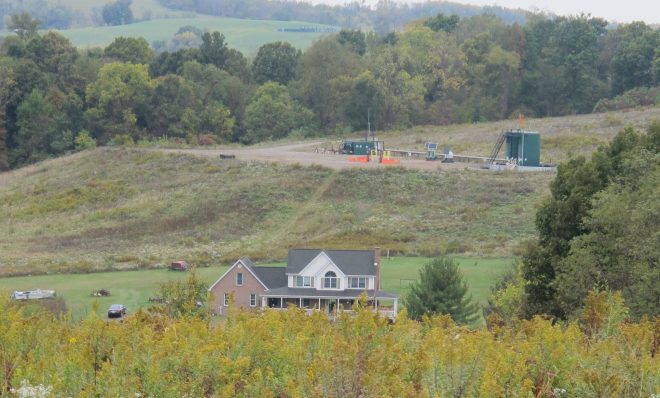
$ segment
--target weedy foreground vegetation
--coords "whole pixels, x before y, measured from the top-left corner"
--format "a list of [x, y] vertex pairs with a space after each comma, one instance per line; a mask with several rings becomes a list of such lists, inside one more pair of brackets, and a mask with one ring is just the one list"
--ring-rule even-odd
[[108, 322], [92, 314], [82, 322], [74, 323], [29, 306], [17, 308], [0, 298], [0, 387], [4, 393], [33, 387], [57, 396], [94, 397], [140, 396], [145, 397], [331, 397], [349, 396], [376, 397], [466, 396], [477, 397], [531, 396], [542, 397], [577, 396], [652, 396], [660, 391], [660, 362], [658, 358], [660, 321], [627, 322], [625, 306], [618, 294], [592, 293], [579, 322], [555, 323], [539, 317], [505, 326], [490, 325], [490, 329], [474, 330], [455, 325], [449, 317], [436, 317], [419, 322], [407, 320], [404, 314], [393, 326], [369, 310], [357, 308], [356, 316], [341, 315], [334, 322], [321, 312], [309, 317], [300, 311], [233, 312], [222, 323], [212, 326], [202, 317], [171, 318], [160, 311], [137, 313], [120, 322]]

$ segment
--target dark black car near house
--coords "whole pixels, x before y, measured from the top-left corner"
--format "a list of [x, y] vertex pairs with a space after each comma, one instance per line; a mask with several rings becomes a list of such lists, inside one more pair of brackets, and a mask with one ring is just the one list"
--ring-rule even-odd
[[111, 305], [108, 311], [108, 317], [111, 318], [118, 318], [123, 317], [126, 313], [126, 308], [124, 305], [118, 304], [114, 304], [112, 305]]

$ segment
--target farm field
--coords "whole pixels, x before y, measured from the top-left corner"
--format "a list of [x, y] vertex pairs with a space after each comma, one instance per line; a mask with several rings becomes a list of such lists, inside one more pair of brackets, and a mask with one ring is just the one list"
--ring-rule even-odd
[[316, 26], [323, 28], [333, 28], [329, 26], [310, 23], [291, 21], [250, 20], [205, 16], [197, 16], [194, 17], [157, 19], [119, 26], [88, 27], [60, 30], [56, 31], [69, 39], [76, 46], [82, 48], [108, 46], [117, 36], [134, 37], [144, 37], [149, 44], [159, 40], [169, 41], [181, 27], [190, 25], [203, 30], [218, 31], [225, 35], [228, 46], [241, 51], [247, 56], [254, 56], [261, 45], [277, 41], [286, 41], [303, 51], [326, 33], [316, 33], [278, 32], [279, 28], [294, 28]]
[[[0, 294], [8, 295], [15, 290], [33, 290], [37, 288], [55, 290], [59, 296], [65, 299], [67, 307], [75, 318], [82, 318], [91, 311], [94, 303], [98, 303], [97, 312], [104, 317], [110, 304], [119, 303], [126, 305], [130, 313], [150, 305], [148, 298], [157, 295], [158, 287], [166, 282], [186, 278], [188, 274], [184, 272], [177, 272], [164, 269], [93, 273], [83, 274], [64, 274], [0, 278]], [[484, 305], [490, 292], [490, 287], [498, 276], [510, 268], [513, 259], [509, 258], [486, 259], [470, 258], [456, 258], [469, 286], [470, 292], [475, 300]], [[390, 259], [383, 259], [381, 290], [402, 294], [407, 292], [409, 284], [418, 277], [418, 269], [430, 259], [419, 257], [397, 257]], [[229, 266], [215, 266], [197, 269], [198, 278], [209, 286], [227, 270]], [[111, 291], [112, 297], [93, 297], [90, 292], [104, 288]], [[283, 263], [270, 263], [261, 265], [286, 265]]]

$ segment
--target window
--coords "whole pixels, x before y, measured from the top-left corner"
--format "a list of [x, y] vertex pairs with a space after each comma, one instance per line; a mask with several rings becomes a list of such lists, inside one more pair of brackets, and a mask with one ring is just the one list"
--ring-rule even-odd
[[349, 279], [349, 285], [351, 289], [362, 289], [366, 288], [367, 284], [367, 278], [365, 277], [352, 277], [350, 278]]
[[243, 284], [243, 274], [241, 273], [237, 273], [236, 276], [236, 285], [238, 286], [242, 286]]
[[224, 306], [228, 306], [229, 304], [229, 295], [226, 293], [224, 293]]
[[333, 271], [328, 271], [323, 279], [323, 288], [330, 289], [337, 289], [338, 287], [338, 279], [336, 275]]
[[313, 277], [307, 276], [296, 276], [295, 279], [295, 287], [312, 287], [313, 283]]
[[256, 294], [252, 293], [251, 295], [250, 293], [250, 305], [251, 307], [255, 307], [256, 305]]

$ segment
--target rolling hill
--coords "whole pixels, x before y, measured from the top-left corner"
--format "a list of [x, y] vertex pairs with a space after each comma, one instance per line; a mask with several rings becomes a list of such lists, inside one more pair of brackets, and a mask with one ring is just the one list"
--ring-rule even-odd
[[239, 50], [247, 56], [254, 56], [261, 45], [276, 41], [286, 41], [303, 50], [310, 46], [314, 41], [328, 33], [316, 32], [285, 32], [278, 29], [293, 29], [303, 27], [317, 27], [323, 29], [334, 30], [331, 26], [292, 21], [275, 21], [236, 19], [207, 16], [192, 16], [194, 17], [158, 19], [144, 21], [126, 25], [76, 28], [56, 31], [71, 40], [74, 45], [81, 48], [98, 47], [104, 47], [111, 43], [117, 36], [134, 37], [144, 37], [150, 44], [159, 40], [169, 41], [181, 27], [190, 25], [203, 30], [218, 31], [224, 34], [229, 47]]
[[[523, 241], [535, 236], [534, 219], [535, 207], [547, 192], [553, 173], [490, 172], [458, 165], [451, 168], [423, 170], [378, 167], [331, 169], [326, 167], [252, 161], [223, 161], [214, 156], [129, 148], [102, 148], [53, 159], [0, 175], [0, 275], [120, 269], [150, 268], [179, 257], [204, 265], [226, 264], [245, 254], [256, 260], [284, 259], [288, 247], [359, 248], [378, 246], [397, 254], [427, 256], [449, 253], [470, 257], [506, 257], [517, 254]], [[574, 154], [584, 154], [628, 125], [643, 127], [658, 116], [658, 107], [644, 110], [528, 121], [548, 133], [541, 145], [562, 160]], [[488, 149], [503, 122], [431, 129], [424, 133], [383, 133], [394, 146], [430, 139], [452, 136], [450, 144], [469, 153], [483, 154], [481, 147]], [[567, 148], [561, 152], [554, 144]]]

